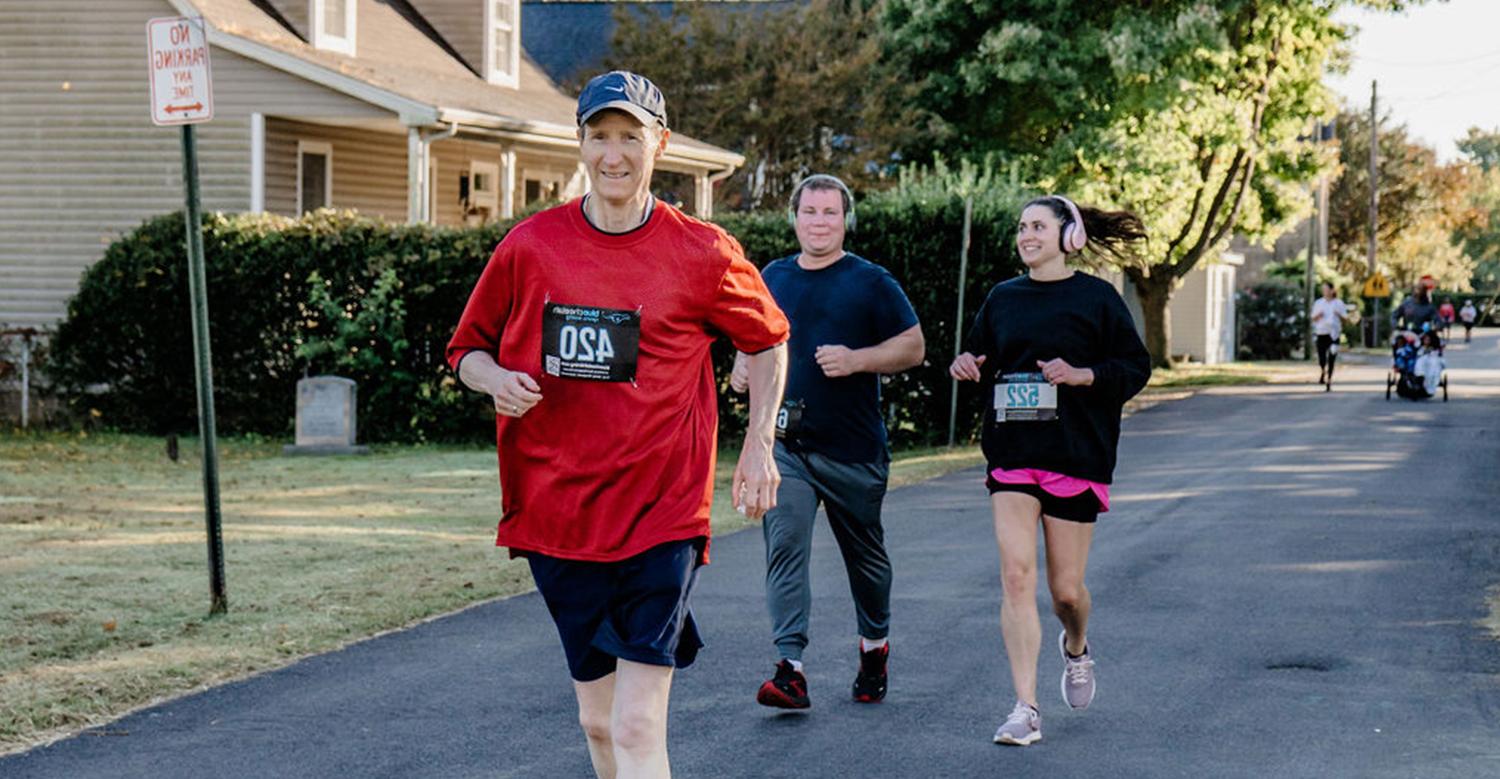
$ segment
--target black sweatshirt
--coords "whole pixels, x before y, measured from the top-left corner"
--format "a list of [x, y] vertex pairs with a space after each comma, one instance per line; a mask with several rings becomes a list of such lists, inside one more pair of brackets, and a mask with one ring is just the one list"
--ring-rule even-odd
[[[1123, 299], [1108, 282], [1078, 271], [1060, 281], [1040, 282], [1024, 276], [998, 284], [989, 293], [968, 336], [966, 351], [987, 358], [981, 369], [987, 410], [981, 445], [991, 469], [1035, 468], [1107, 484], [1113, 479], [1122, 405], [1144, 387], [1150, 375], [1150, 360]], [[995, 380], [1001, 374], [1041, 372], [1037, 362], [1060, 358], [1076, 368], [1091, 368], [1095, 374], [1092, 386], [1057, 386], [1057, 419], [1046, 421], [1012, 421], [996, 424], [993, 397]]]

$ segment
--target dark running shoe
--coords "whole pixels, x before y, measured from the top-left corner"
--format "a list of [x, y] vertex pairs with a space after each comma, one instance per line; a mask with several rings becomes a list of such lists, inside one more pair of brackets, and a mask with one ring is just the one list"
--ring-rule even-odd
[[788, 709], [806, 709], [810, 707], [807, 682], [805, 675], [795, 669], [789, 660], [783, 659], [776, 665], [776, 672], [773, 678], [763, 683], [757, 695], [756, 701], [764, 706]]
[[876, 649], [860, 652], [860, 668], [853, 685], [853, 697], [855, 701], [865, 703], [877, 703], [882, 701], [887, 691], [887, 663], [889, 655], [889, 642]]

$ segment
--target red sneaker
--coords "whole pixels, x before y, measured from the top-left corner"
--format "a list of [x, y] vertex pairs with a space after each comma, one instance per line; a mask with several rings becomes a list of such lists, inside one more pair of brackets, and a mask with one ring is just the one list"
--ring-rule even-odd
[[855, 701], [865, 703], [877, 703], [882, 701], [887, 691], [887, 663], [889, 655], [889, 642], [878, 648], [860, 652], [860, 668], [853, 685], [853, 697]]
[[806, 709], [810, 707], [807, 680], [803, 673], [795, 669], [789, 660], [783, 659], [777, 664], [775, 676], [763, 683], [757, 695], [757, 702], [764, 706], [788, 709]]

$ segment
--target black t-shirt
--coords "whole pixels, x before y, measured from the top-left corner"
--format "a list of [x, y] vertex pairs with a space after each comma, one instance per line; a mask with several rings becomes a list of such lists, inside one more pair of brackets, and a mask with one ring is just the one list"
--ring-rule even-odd
[[[988, 359], [981, 367], [987, 410], [982, 437], [983, 449], [991, 468], [1036, 468], [1107, 484], [1113, 479], [1122, 405], [1144, 387], [1150, 375], [1150, 360], [1123, 299], [1109, 283], [1078, 271], [1060, 281], [1040, 282], [1024, 276], [996, 285], [987, 297], [968, 336], [966, 351]], [[1041, 372], [1038, 363], [1060, 357], [1076, 368], [1092, 368], [1095, 380], [1091, 386], [1057, 386], [1057, 419], [997, 423], [993, 399], [996, 378], [1005, 374]]]
[[802, 404], [800, 421], [783, 441], [792, 451], [812, 451], [843, 462], [859, 463], [882, 462], [889, 460], [886, 432], [880, 409], [880, 376], [863, 372], [840, 378], [825, 377], [814, 356], [819, 345], [842, 345], [854, 350], [874, 346], [918, 324], [916, 314], [899, 284], [885, 268], [847, 252], [841, 259], [819, 270], [807, 270], [799, 266], [796, 255], [771, 262], [762, 272], [765, 283], [791, 323], [785, 400]]

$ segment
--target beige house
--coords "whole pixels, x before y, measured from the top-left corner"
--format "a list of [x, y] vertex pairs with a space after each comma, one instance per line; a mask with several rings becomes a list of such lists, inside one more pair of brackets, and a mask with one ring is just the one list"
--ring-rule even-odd
[[[1168, 304], [1168, 314], [1171, 325], [1169, 351], [1173, 357], [1206, 364], [1215, 364], [1235, 361], [1237, 348], [1236, 305], [1237, 274], [1246, 261], [1238, 252], [1226, 251], [1213, 258], [1201, 261], [1184, 277]], [[1144, 319], [1134, 287], [1124, 274], [1116, 270], [1098, 271], [1101, 277], [1111, 282], [1124, 298], [1135, 322], [1138, 333], [1144, 338]]]
[[[146, 24], [151, 17], [202, 16], [211, 50], [214, 120], [197, 126], [203, 209], [295, 214], [318, 207], [350, 208], [392, 220], [453, 225], [509, 217], [535, 203], [576, 196], [588, 187], [577, 160], [573, 102], [521, 50], [519, 0], [3, 0], [0, 4], [0, 296], [0, 328], [48, 328], [60, 320], [83, 272], [112, 240], [149, 217], [182, 208], [180, 131], [150, 122]], [[743, 163], [741, 155], [676, 135], [658, 169], [678, 174], [679, 195], [697, 215], [711, 216], [713, 185]]]

